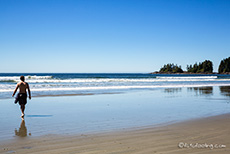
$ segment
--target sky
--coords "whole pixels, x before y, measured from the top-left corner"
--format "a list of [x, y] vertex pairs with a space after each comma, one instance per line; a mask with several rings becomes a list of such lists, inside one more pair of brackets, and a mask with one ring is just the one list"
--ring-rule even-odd
[[205, 60], [212, 60], [214, 71], [217, 71], [221, 60], [230, 57], [230, 0], [0, 0], [0, 73], [110, 73], [147, 73], [157, 71], [165, 64], [172, 63], [179, 65], [185, 70], [187, 65], [201, 62]]

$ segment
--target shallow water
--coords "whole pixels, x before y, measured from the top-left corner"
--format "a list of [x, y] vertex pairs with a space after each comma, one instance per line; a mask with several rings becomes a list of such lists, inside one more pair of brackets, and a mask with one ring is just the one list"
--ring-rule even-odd
[[13, 139], [21, 139], [51, 134], [65, 134], [63, 135], [79, 134], [119, 130], [140, 127], [154, 126], [182, 121], [192, 119], [227, 113], [230, 111], [230, 87], [223, 87], [213, 86], [215, 87], [161, 88], [150, 90], [131, 90], [131, 91], [118, 94], [104, 94], [77, 96], [43, 97], [32, 98], [32, 100], [28, 100], [28, 103], [26, 107], [26, 114], [24, 122], [21, 120], [19, 106], [14, 104], [12, 99], [4, 99], [0, 100], [1, 107], [2, 109], [0, 113], [0, 140]]

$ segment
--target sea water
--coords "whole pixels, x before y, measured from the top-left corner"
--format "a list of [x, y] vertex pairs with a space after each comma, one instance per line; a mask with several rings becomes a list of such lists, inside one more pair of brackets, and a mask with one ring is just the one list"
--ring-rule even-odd
[[99, 74], [87, 73], [83, 74], [77, 73], [73, 74], [67, 73], [31, 73], [27, 74], [23, 73], [22, 74], [12, 73], [0, 73], [0, 98], [10, 98], [16, 86], [16, 83], [20, 81], [19, 76], [23, 74], [26, 78], [26, 82], [28, 82], [30, 86], [32, 92], [32, 96], [51, 95], [78, 94], [91, 94], [121, 92], [137, 89], [145, 90], [149, 89], [164, 88], [189, 87], [218, 86], [230, 86], [230, 75], [222, 75], [218, 74], [208, 75], [202, 75], [172, 74], [168, 75], [156, 74], [116, 74], [118, 73], [110, 74]]
[[[49, 95], [54, 95], [59, 94], [59, 97], [32, 97], [32, 100], [28, 100], [28, 104], [26, 105], [25, 118], [24, 123], [20, 117], [20, 111], [19, 106], [14, 104], [14, 99], [10, 97], [19, 79], [20, 74], [1, 74], [1, 97], [0, 102], [1, 106], [0, 117], [0, 140], [29, 138], [44, 135], [55, 134], [70, 135], [112, 131], [137, 128], [141, 127], [156, 126], [204, 117], [222, 114], [230, 112], [230, 79], [229, 75], [170, 75], [136, 74], [25, 74], [26, 80], [31, 86], [32, 96]], [[64, 94], [82, 94], [75, 96], [61, 96]], [[83, 95], [90, 93], [94, 95]]]

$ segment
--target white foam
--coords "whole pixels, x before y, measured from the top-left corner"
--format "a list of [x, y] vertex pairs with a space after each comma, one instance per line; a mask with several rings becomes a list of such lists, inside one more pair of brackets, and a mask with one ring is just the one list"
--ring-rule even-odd
[[26, 75], [26, 79], [52, 79], [54, 77], [50, 76], [35, 76], [37, 75], [32, 76], [28, 75], [27, 77]]
[[164, 79], [215, 79], [219, 77], [217, 76], [181, 76], [175, 77], [177, 76], [163, 77], [158, 76], [155, 78]]
[[0, 81], [5, 81], [12, 80], [17, 81], [15, 80], [20, 80], [18, 76], [17, 77], [13, 76], [7, 77], [9, 76], [1, 76], [0, 79]]
[[[183, 81], [224, 81], [230, 81], [230, 79], [220, 79], [216, 76], [183, 76], [177, 77], [173, 76], [170, 77], [158, 76], [155, 78], [139, 78], [135, 79], [131, 78], [98, 78], [82, 78], [62, 79], [56, 79], [51, 76], [31, 76], [29, 75], [25, 77], [27, 82], [30, 83], [94, 83], [92, 82], [97, 83], [116, 82], [123, 82], [121, 83], [130, 82], [165, 82], [170, 81], [174, 82]], [[2, 76], [1, 78], [0, 76], [0, 81], [10, 81], [19, 82], [20, 80], [18, 76]]]
[[[20, 81], [20, 77], [18, 76], [0, 76], [0, 81], [13, 81], [17, 82]], [[33, 76], [27, 75], [29, 76], [25, 76], [25, 79], [31, 81], [35, 79], [35, 80], [44, 79], [52, 79], [52, 76]]]
[[[108, 90], [129, 89], [146, 89], [163, 88], [174, 88], [191, 87], [200, 87], [217, 86], [230, 86], [230, 83], [226, 84], [226, 83], [219, 84], [221, 83], [211, 83], [209, 84], [187, 84], [169, 85], [157, 85], [141, 86], [135, 85], [137, 86], [109, 86], [91, 87], [71, 87], [65, 88], [61, 87], [55, 88], [31, 88], [31, 91], [71, 91], [88, 90]], [[0, 92], [11, 92], [15, 89], [0, 89]]]
[[[120, 79], [113, 78], [115, 79], [91, 79], [79, 78], [77, 79], [27, 79], [26, 81], [29, 83], [91, 83], [95, 82], [93, 83], [114, 82], [121, 82], [125, 83], [126, 82], [157, 82], [174, 81], [230, 81], [230, 79], [226, 79], [208, 78], [159, 78], [141, 79], [126, 79], [124, 78]], [[7, 80], [12, 80], [16, 81], [16, 80], [12, 78]], [[0, 80], [1, 82], [1, 78]], [[18, 79], [17, 81], [19, 81]]]

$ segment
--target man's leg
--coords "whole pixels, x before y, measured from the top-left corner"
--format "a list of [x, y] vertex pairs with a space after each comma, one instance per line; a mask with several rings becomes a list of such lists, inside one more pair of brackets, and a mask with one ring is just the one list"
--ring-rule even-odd
[[20, 105], [21, 107], [22, 116], [20, 117], [24, 117], [24, 115], [25, 105], [23, 104]]

